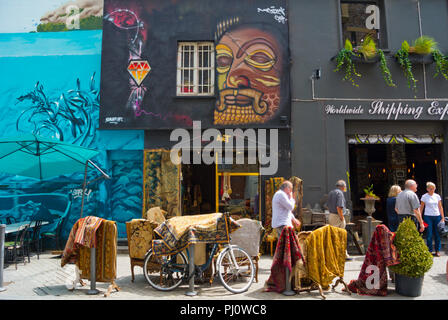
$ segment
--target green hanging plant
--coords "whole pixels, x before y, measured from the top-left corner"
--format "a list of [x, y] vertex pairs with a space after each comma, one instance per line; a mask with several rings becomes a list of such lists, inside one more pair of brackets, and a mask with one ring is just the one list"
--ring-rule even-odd
[[436, 64], [436, 72], [434, 76], [435, 77], [437, 77], [440, 73], [447, 81], [448, 79], [448, 57], [444, 55], [437, 49], [432, 52], [432, 55]]
[[431, 54], [433, 51], [437, 49], [437, 42], [432, 38], [428, 36], [423, 35], [415, 40], [412, 47], [409, 48], [409, 52], [418, 54], [423, 55]]
[[424, 241], [417, 230], [416, 226], [410, 218], [406, 218], [398, 227], [394, 241], [399, 257], [400, 263], [397, 265], [391, 266], [390, 269], [395, 273], [409, 277], [418, 278], [424, 276], [425, 273], [430, 270], [433, 264], [433, 258]]
[[388, 67], [384, 52], [376, 47], [376, 43], [370, 35], [367, 35], [360, 46], [353, 48], [351, 42], [347, 39], [345, 43], [344, 49], [341, 50], [336, 58], [337, 62], [337, 68], [333, 71], [339, 71], [345, 64], [345, 75], [343, 80], [350, 80], [354, 86], [358, 87], [354, 80], [354, 76], [361, 76], [356, 70], [355, 65], [353, 61], [353, 57], [360, 58], [364, 58], [365, 61], [371, 60], [378, 56], [380, 63], [380, 67], [384, 80], [388, 86], [395, 87], [390, 71]]
[[396, 87], [395, 83], [393, 82], [391, 74], [389, 69], [387, 65], [387, 63], [384, 52], [380, 49], [378, 49], [378, 54], [380, 58], [380, 67], [383, 77], [384, 80], [388, 86], [392, 87]]
[[352, 59], [353, 56], [359, 56], [353, 51], [353, 47], [350, 41], [348, 39], [345, 41], [345, 45], [343, 49], [339, 51], [338, 55], [336, 57], [336, 61], [337, 65], [334, 71], [336, 72], [341, 70], [341, 68], [345, 66], [345, 71], [343, 79], [345, 81], [347, 80], [351, 82], [353, 86], [359, 87], [359, 85], [355, 83], [354, 77], [362, 77], [356, 70], [355, 64]]
[[[416, 91], [416, 84], [417, 80], [414, 77], [412, 69], [412, 64], [410, 60], [409, 59], [409, 55], [411, 48], [408, 42], [405, 40], [402, 44], [400, 50], [399, 49], [395, 55], [396, 59], [397, 57], [398, 62], [402, 69], [406, 78], [408, 83], [408, 87]], [[412, 49], [413, 52], [416, 49]]]

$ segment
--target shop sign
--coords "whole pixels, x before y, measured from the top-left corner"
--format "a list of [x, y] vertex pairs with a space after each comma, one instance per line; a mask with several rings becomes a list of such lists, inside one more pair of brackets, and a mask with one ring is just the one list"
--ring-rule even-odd
[[425, 106], [404, 102], [393, 102], [378, 100], [374, 100], [369, 106], [361, 105], [356, 106], [344, 104], [338, 106], [333, 104], [329, 104], [325, 105], [324, 110], [327, 115], [355, 115], [378, 116], [384, 116], [388, 120], [398, 120], [404, 117], [418, 120], [423, 118], [427, 119], [434, 118], [438, 120], [443, 120], [448, 119], [448, 102], [444, 105], [438, 101], [432, 101], [429, 106]]

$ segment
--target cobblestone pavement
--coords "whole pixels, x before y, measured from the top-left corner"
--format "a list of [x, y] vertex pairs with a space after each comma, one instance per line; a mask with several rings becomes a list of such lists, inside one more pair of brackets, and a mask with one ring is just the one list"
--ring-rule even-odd
[[[74, 278], [74, 265], [67, 265], [63, 268], [60, 267], [60, 259], [49, 253], [43, 253], [38, 261], [36, 256], [31, 257], [31, 263], [19, 263], [16, 271], [14, 264], [4, 268], [4, 286], [7, 290], [0, 293], [0, 299], [41, 300], [78, 300], [107, 299], [130, 300], [200, 300], [204, 299], [211, 300], [275, 300], [279, 299], [296, 300], [305, 299], [322, 300], [317, 291], [309, 293], [304, 292], [293, 296], [284, 296], [280, 294], [269, 292], [263, 292], [264, 282], [269, 278], [272, 259], [269, 255], [262, 256], [259, 266], [259, 282], [252, 285], [248, 292], [236, 295], [228, 292], [216, 278], [211, 287], [208, 283], [195, 285], [195, 289], [199, 294], [194, 297], [185, 296], [188, 286], [184, 284], [172, 292], [162, 292], [152, 289], [146, 281], [140, 267], [135, 267], [136, 276], [135, 282], [131, 282], [130, 264], [128, 255], [124, 253], [118, 254], [117, 263], [117, 278], [116, 282], [121, 289], [119, 292], [113, 291], [109, 297], [105, 298], [103, 294], [107, 291], [108, 283], [97, 283], [97, 289], [102, 292], [97, 295], [86, 295], [90, 287], [90, 282], [86, 281], [87, 285], [72, 291], [67, 290], [67, 286]], [[381, 300], [399, 299], [404, 300], [415, 299], [419, 300], [424, 299], [436, 300], [447, 299], [448, 295], [448, 283], [446, 279], [446, 269], [447, 255], [443, 253], [442, 257], [434, 258], [433, 268], [425, 275], [422, 296], [415, 298], [404, 297], [394, 293], [394, 284], [389, 282], [389, 295], [385, 297], [378, 297], [360, 296], [355, 294], [349, 295], [341, 290], [344, 285], [339, 285], [335, 291], [326, 292], [327, 300], [347, 300], [351, 299], [368, 300], [376, 299]], [[351, 279], [356, 279], [363, 262], [364, 256], [353, 256], [354, 260], [346, 262], [345, 274], [344, 278], [348, 283]]]

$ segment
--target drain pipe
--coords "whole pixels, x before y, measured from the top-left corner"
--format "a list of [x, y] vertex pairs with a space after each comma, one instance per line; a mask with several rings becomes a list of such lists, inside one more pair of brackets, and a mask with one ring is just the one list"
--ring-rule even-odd
[[[420, 37], [423, 36], [422, 25], [421, 13], [420, 0], [417, 0], [418, 21], [419, 23], [419, 31]], [[423, 62], [422, 66], [423, 70], [424, 94], [425, 99], [427, 99], [427, 83], [426, 70], [426, 66]]]

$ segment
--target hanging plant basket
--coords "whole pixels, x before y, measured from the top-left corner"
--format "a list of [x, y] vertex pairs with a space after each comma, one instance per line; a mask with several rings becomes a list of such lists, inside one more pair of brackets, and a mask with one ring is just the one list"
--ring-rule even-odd
[[415, 53], [409, 53], [409, 59], [412, 64], [425, 64], [425, 65], [434, 63], [433, 53], [432, 55], [432, 53], [424, 55], [419, 54]]
[[379, 62], [380, 61], [380, 57], [381, 56], [377, 55], [375, 57], [368, 59], [366, 59], [362, 56], [354, 56], [352, 57], [352, 61], [359, 64], [374, 64]]

